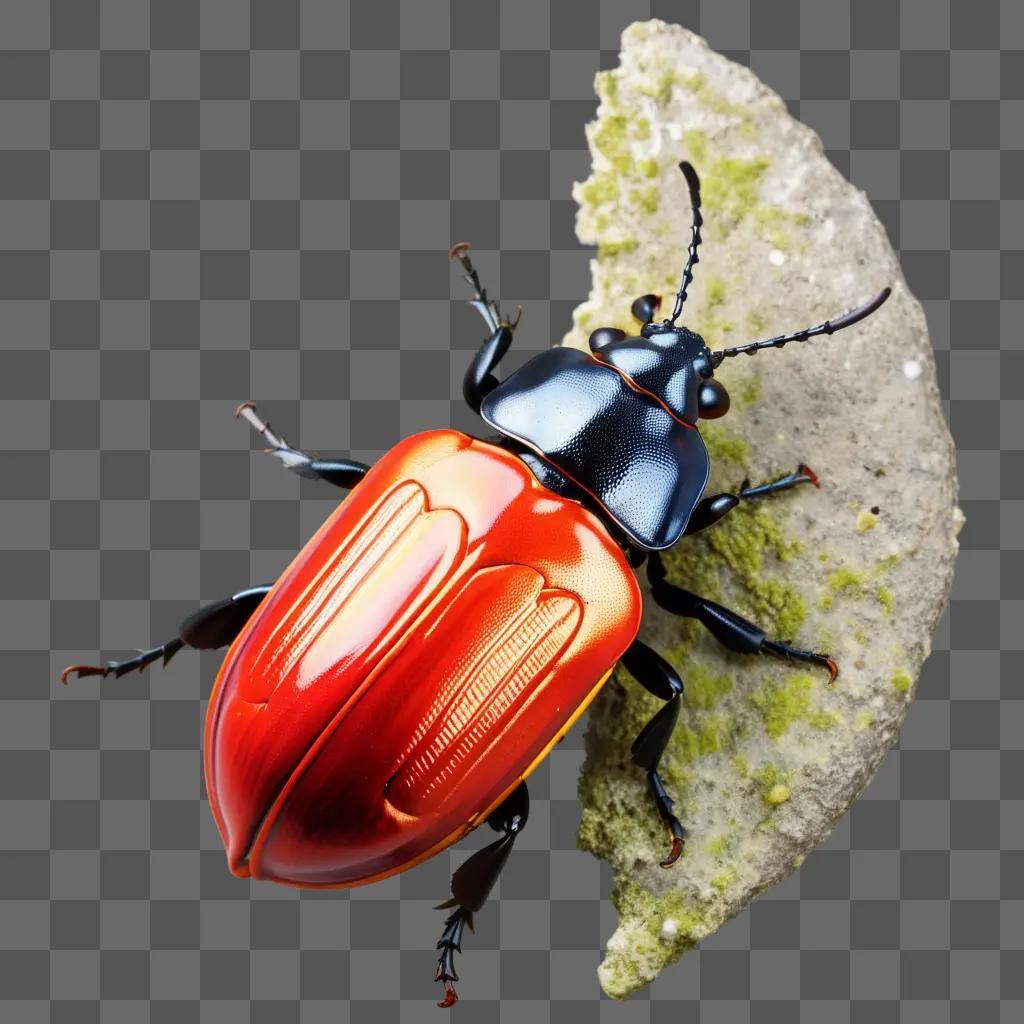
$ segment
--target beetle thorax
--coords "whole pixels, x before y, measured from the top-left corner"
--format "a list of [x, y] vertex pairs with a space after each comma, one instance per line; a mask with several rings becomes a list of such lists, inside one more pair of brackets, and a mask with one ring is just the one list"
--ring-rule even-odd
[[654, 396], [681, 420], [694, 425], [698, 417], [698, 390], [701, 382], [710, 372], [710, 355], [702, 337], [686, 328], [653, 323], [644, 326], [641, 336], [627, 337], [603, 346], [596, 355], [629, 378], [638, 387]]

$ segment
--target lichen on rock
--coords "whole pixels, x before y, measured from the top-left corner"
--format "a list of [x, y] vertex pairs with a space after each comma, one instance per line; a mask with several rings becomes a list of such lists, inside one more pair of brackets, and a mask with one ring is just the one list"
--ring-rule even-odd
[[620, 67], [597, 74], [598, 117], [587, 129], [594, 172], [574, 188], [580, 241], [597, 246], [590, 297], [578, 307], [566, 344], [584, 347], [590, 331], [605, 324], [636, 332], [628, 311], [633, 298], [648, 291], [674, 295], [686, 248], [691, 210], [678, 162], [688, 158], [702, 177], [704, 242], [682, 320], [716, 348], [818, 323], [893, 285], [892, 299], [873, 317], [843, 334], [723, 364], [716, 374], [734, 398], [726, 419], [701, 426], [713, 464], [710, 492], [735, 489], [746, 476], [757, 483], [810, 463], [822, 482], [740, 506], [715, 527], [678, 545], [665, 559], [670, 578], [757, 621], [773, 636], [809, 649], [828, 643], [842, 668], [837, 682], [806, 666], [728, 654], [692, 620], [674, 619], [647, 601], [641, 635], [674, 663], [687, 687], [679, 723], [663, 761], [663, 776], [690, 835], [682, 859], [668, 871], [658, 865], [668, 841], [628, 747], [660, 703], [619, 669], [591, 707], [580, 791], [583, 808], [579, 845], [613, 864], [619, 924], [598, 974], [607, 993], [621, 997], [640, 987], [796, 866], [822, 840], [869, 779], [895, 737], [948, 593], [960, 522], [953, 448], [941, 411], [926, 322], [866, 197], [844, 180], [824, 155], [819, 137], [789, 116], [784, 103], [747, 69], [731, 63], [687, 30], [652, 20], [626, 29]]

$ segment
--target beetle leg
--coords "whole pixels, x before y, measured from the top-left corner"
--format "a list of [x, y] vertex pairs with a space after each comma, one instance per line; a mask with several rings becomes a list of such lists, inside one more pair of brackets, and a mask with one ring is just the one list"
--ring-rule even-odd
[[467, 369], [463, 381], [463, 395], [466, 402], [474, 412], [479, 413], [483, 399], [500, 383], [492, 372], [496, 367], [510, 346], [513, 334], [511, 326], [502, 324], [485, 340]]
[[748, 481], [743, 482], [738, 496], [742, 499], [763, 496], [786, 490], [804, 483], [810, 483], [816, 488], [820, 488], [820, 482], [816, 473], [806, 464], [801, 463], [795, 472], [769, 482], [750, 488]]
[[465, 925], [473, 931], [473, 914], [483, 907], [508, 858], [516, 837], [525, 825], [529, 814], [529, 797], [526, 783], [522, 781], [487, 819], [492, 828], [503, 833], [499, 839], [472, 854], [452, 875], [452, 897], [434, 909], [455, 908], [445, 921], [442, 936], [435, 947], [441, 950], [434, 979], [444, 984], [445, 998], [438, 1005], [444, 1008], [454, 1005], [458, 998], [452, 982], [459, 980], [454, 965], [454, 952], [461, 952], [461, 941]]
[[496, 302], [489, 300], [486, 290], [481, 284], [479, 276], [468, 254], [472, 244], [464, 241], [453, 244], [448, 253], [448, 257], [450, 261], [458, 259], [464, 271], [464, 279], [470, 286], [474, 293], [474, 299], [469, 301], [479, 312], [490, 330], [495, 331], [501, 322], [501, 316]]
[[670, 853], [659, 863], [663, 867], [670, 867], [681, 854], [686, 836], [686, 830], [674, 813], [674, 802], [666, 790], [658, 771], [659, 763], [677, 722], [683, 690], [683, 685], [674, 667], [649, 646], [635, 639], [621, 659], [623, 665], [649, 692], [667, 701], [638, 734], [631, 747], [632, 761], [647, 772], [648, 787], [661, 819], [668, 829], [671, 837]]
[[177, 652], [186, 646], [197, 649], [215, 649], [228, 645], [238, 634], [271, 588], [270, 584], [247, 589], [223, 600], [206, 605], [185, 619], [179, 627], [179, 635], [161, 646], [139, 653], [136, 657], [123, 661], [111, 661], [102, 666], [79, 664], [71, 665], [62, 672], [61, 680], [65, 685], [73, 674], [83, 677], [94, 675], [106, 676], [113, 673], [116, 678], [136, 669], [141, 671], [160, 658], [165, 666]]
[[834, 682], [839, 670], [836, 661], [827, 654], [799, 649], [785, 642], [768, 639], [763, 629], [729, 609], [668, 582], [664, 565], [658, 552], [650, 552], [648, 559], [648, 576], [654, 601], [661, 607], [677, 615], [698, 619], [718, 641], [731, 651], [742, 654], [766, 654], [787, 660], [819, 665], [830, 672], [830, 682]]
[[717, 522], [739, 504], [740, 499], [736, 494], [726, 493], [716, 495], [704, 498], [697, 503], [691, 514], [684, 532], [684, 536], [692, 535], [703, 530]]
[[75, 664], [65, 668], [61, 675], [61, 682], [66, 686], [70, 676], [76, 674], [80, 677], [98, 675], [105, 677], [111, 673], [118, 678], [127, 673], [136, 669], [141, 671], [154, 661], [162, 658], [164, 666], [185, 644], [178, 636], [161, 646], [141, 652], [136, 656], [122, 661], [110, 661], [102, 666]]
[[624, 549], [623, 552], [628, 562], [633, 569], [638, 568], [643, 565], [647, 557], [647, 551], [627, 541], [623, 544]]
[[818, 478], [811, 468], [801, 463], [795, 472], [769, 482], [751, 487], [748, 482], [744, 481], [738, 493], [723, 493], [702, 499], [695, 507], [683, 535], [694, 534], [712, 525], [721, 519], [743, 500], [761, 497], [787, 490], [804, 483], [812, 483], [816, 488], [820, 486]]
[[323, 480], [341, 488], [352, 489], [365, 475], [369, 467], [360, 462], [345, 459], [333, 460], [321, 460], [291, 446], [282, 438], [273, 433], [269, 424], [261, 419], [255, 412], [256, 407], [254, 401], [246, 401], [236, 409], [235, 417], [246, 419], [256, 431], [264, 436], [270, 445], [264, 452], [278, 458], [285, 467], [303, 477]]
[[454, 244], [449, 252], [449, 260], [458, 259], [465, 271], [464, 278], [474, 291], [474, 299], [469, 302], [480, 313], [491, 333], [481, 346], [464, 375], [463, 394], [468, 405], [478, 414], [484, 397], [499, 384], [493, 372], [506, 353], [511, 343], [514, 331], [519, 322], [522, 311], [520, 306], [514, 320], [510, 321], [502, 317], [496, 302], [488, 299], [486, 290], [481, 284], [478, 274], [468, 254], [470, 247], [468, 241]]

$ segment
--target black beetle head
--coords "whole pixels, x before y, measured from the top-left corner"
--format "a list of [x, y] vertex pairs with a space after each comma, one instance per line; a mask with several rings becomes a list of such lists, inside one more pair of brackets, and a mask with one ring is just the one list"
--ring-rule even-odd
[[639, 336], [628, 336], [617, 328], [599, 328], [590, 335], [590, 348], [597, 357], [629, 378], [638, 388], [651, 394], [662, 403], [679, 419], [694, 425], [699, 417], [712, 418], [722, 415], [728, 408], [728, 395], [719, 383], [710, 381], [713, 373], [712, 356], [702, 337], [687, 328], [660, 322], [645, 323]]
[[652, 342], [661, 348], [680, 353], [682, 358], [689, 360], [698, 374], [705, 379], [711, 377], [713, 373], [711, 353], [702, 336], [686, 327], [671, 324], [667, 321], [644, 323], [641, 329], [641, 337]]

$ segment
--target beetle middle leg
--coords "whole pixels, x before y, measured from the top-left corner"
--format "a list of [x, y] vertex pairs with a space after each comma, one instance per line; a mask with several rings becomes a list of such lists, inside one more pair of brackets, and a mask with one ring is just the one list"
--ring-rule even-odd
[[743, 654], [765, 654], [786, 660], [818, 665], [828, 669], [831, 683], [838, 676], [838, 664], [827, 654], [799, 649], [783, 641], [769, 639], [763, 629], [732, 610], [668, 582], [665, 567], [658, 552], [650, 552], [647, 561], [647, 573], [655, 603], [676, 615], [693, 618], [701, 622], [718, 641], [731, 651]]
[[492, 333], [482, 344], [465, 373], [463, 383], [463, 394], [466, 402], [475, 412], [479, 413], [482, 401], [499, 383], [492, 373], [508, 350], [522, 313], [521, 306], [514, 320], [508, 321], [502, 317], [496, 302], [489, 299], [469, 256], [470, 242], [461, 242], [453, 245], [448, 254], [450, 260], [458, 259], [465, 272], [464, 278], [474, 291], [474, 299], [469, 301], [480, 314]]
[[474, 853], [453, 873], [451, 885], [453, 896], [434, 909], [456, 908], [445, 920], [442, 936], [437, 944], [440, 954], [435, 976], [444, 986], [444, 1000], [437, 1005], [447, 1008], [454, 1005], [458, 998], [452, 982], [459, 980], [454, 965], [454, 952], [461, 952], [461, 940], [466, 924], [473, 931], [473, 914], [483, 907], [508, 858], [516, 837], [525, 825], [529, 814], [529, 795], [525, 780], [489, 815], [487, 821], [492, 828], [503, 833], [499, 839]]
[[232, 596], [204, 606], [186, 618], [180, 625], [178, 635], [160, 646], [141, 652], [135, 657], [121, 661], [109, 661], [103, 666], [78, 664], [67, 667], [62, 674], [61, 680], [65, 685], [72, 674], [82, 677], [95, 675], [120, 677], [133, 670], [141, 671], [159, 659], [166, 665], [176, 653], [186, 646], [198, 649], [215, 649], [229, 645], [241, 631], [272, 586], [268, 584], [247, 589]]
[[820, 487], [818, 477], [811, 468], [804, 464], [800, 464], [795, 472], [759, 485], [752, 486], [745, 480], [737, 493], [723, 493], [702, 499], [695, 507], [683, 535], [692, 535], [716, 523], [743, 501], [778, 493], [806, 483]]
[[662, 867], [670, 867], [681, 854], [687, 832], [673, 812], [674, 802], [667, 792], [658, 772], [659, 763], [677, 722], [683, 690], [683, 685], [674, 667], [653, 649], [639, 640], [634, 640], [620, 660], [633, 677], [650, 692], [666, 702], [644, 727], [631, 745], [632, 761], [647, 772], [648, 787], [661, 819], [671, 834], [671, 848], [666, 858], [660, 861]]
[[246, 401], [237, 408], [235, 415], [248, 421], [256, 431], [264, 436], [271, 446], [264, 451], [278, 458], [284, 466], [303, 477], [323, 480], [341, 488], [352, 489], [370, 469], [363, 463], [348, 459], [321, 460], [293, 447], [271, 430], [270, 425], [256, 414], [254, 401]]

